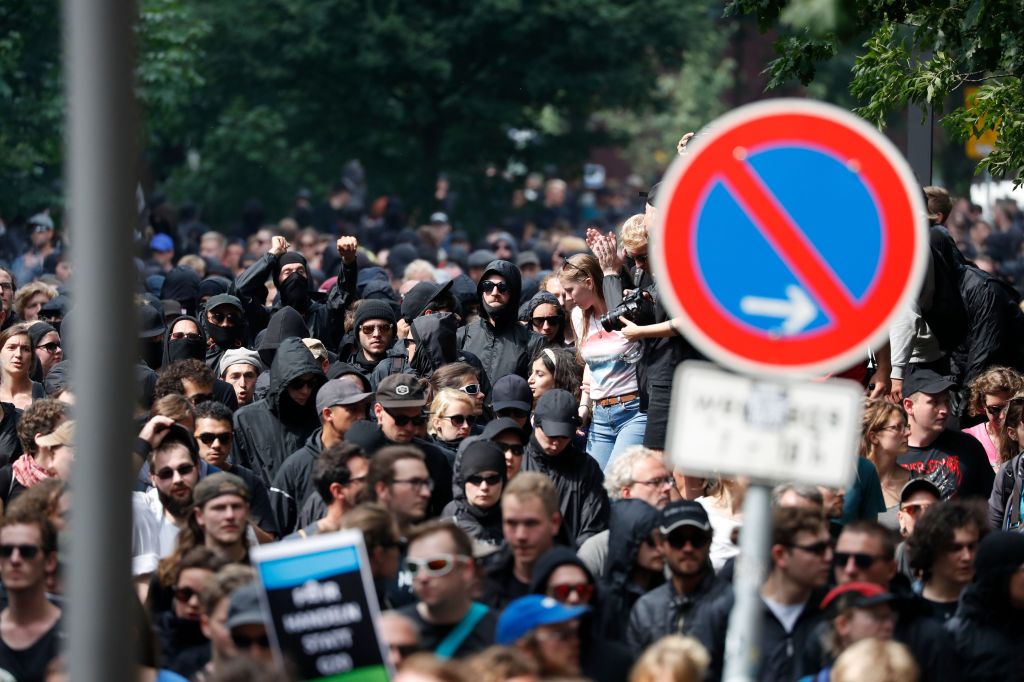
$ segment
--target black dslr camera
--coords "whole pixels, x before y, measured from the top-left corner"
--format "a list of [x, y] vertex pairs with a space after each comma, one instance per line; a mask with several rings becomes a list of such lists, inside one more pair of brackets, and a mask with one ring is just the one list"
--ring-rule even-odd
[[625, 296], [619, 306], [609, 311], [598, 319], [603, 329], [608, 332], [621, 330], [623, 326], [619, 318], [623, 317], [634, 323], [641, 326], [653, 323], [654, 317], [653, 299], [650, 293], [644, 290], [636, 289]]

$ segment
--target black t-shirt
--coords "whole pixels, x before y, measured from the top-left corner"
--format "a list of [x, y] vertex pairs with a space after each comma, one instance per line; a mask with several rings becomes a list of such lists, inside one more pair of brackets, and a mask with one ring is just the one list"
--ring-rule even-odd
[[983, 447], [975, 438], [960, 432], [946, 429], [929, 447], [910, 447], [907, 454], [899, 456], [898, 463], [912, 471], [916, 477], [924, 477], [936, 485], [945, 499], [955, 496], [960, 498], [973, 497], [989, 498], [993, 486], [994, 474]]
[[0, 466], [8, 464], [17, 459], [22, 453], [22, 446], [16, 432], [16, 428], [20, 413], [11, 403], [0, 403], [0, 451]]
[[959, 603], [958, 601], [948, 602], [937, 602], [923, 598], [922, 599], [929, 609], [932, 617], [942, 623], [950, 619], [956, 612]]
[[0, 669], [7, 671], [19, 682], [44, 682], [47, 665], [60, 654], [62, 621], [58, 619], [54, 626], [28, 648], [21, 650], [12, 649], [0, 637]]
[[[455, 651], [454, 658], [463, 658], [481, 651], [494, 643], [496, 630], [497, 618], [493, 610], [490, 610], [480, 619]], [[399, 609], [398, 612], [412, 620], [416, 625], [419, 632], [421, 648], [426, 651], [434, 651], [459, 624], [442, 625], [432, 624], [423, 619], [418, 610], [416, 604], [410, 604]]]

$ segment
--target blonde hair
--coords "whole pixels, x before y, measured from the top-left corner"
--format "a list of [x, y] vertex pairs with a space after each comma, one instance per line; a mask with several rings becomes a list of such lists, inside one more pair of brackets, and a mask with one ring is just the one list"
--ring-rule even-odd
[[415, 259], [407, 265], [403, 273], [403, 281], [410, 281], [414, 280], [419, 281], [435, 282], [435, 271], [432, 265], [427, 261], [423, 259]]
[[35, 281], [27, 284], [20, 288], [15, 295], [14, 308], [17, 313], [19, 318], [24, 319], [24, 312], [30, 301], [36, 295], [41, 293], [46, 295], [49, 301], [58, 295], [57, 289], [50, 285], [40, 281]]
[[710, 661], [710, 657], [705, 647], [695, 638], [676, 635], [669, 635], [658, 640], [644, 651], [630, 673], [629, 682], [699, 682], [703, 680]]
[[431, 417], [428, 426], [428, 433], [431, 435], [436, 435], [438, 431], [437, 423], [440, 418], [445, 415], [453, 403], [460, 403], [466, 406], [470, 409], [470, 414], [474, 414], [476, 407], [476, 402], [471, 396], [457, 389], [447, 388], [443, 388], [438, 391], [432, 402], [430, 411]]
[[908, 648], [904, 645], [893, 641], [882, 641], [871, 638], [867, 638], [857, 642], [845, 650], [837, 659], [832, 669], [830, 679], [834, 682], [916, 682], [919, 678], [919, 668]]
[[201, 280], [206, 276], [206, 263], [204, 259], [195, 254], [188, 254], [181, 257], [177, 264], [192, 269], [198, 275]]
[[552, 515], [560, 511], [559, 495], [552, 480], [547, 475], [536, 472], [526, 471], [518, 474], [508, 483], [504, 491], [502, 499], [513, 497], [519, 500], [531, 497], [538, 499], [548, 515]]
[[622, 224], [620, 231], [620, 239], [623, 245], [632, 252], [636, 252], [647, 247], [648, 243], [648, 233], [644, 221], [645, 216], [642, 213], [633, 215]]

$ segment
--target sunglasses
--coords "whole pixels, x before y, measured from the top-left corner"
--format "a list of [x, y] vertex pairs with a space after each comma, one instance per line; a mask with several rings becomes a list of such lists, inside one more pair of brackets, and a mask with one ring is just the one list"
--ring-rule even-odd
[[419, 647], [416, 645], [403, 645], [389, 644], [388, 646], [389, 650], [398, 654], [402, 659], [407, 658], [420, 651]]
[[531, 320], [534, 327], [540, 328], [546, 325], [557, 326], [564, 320], [564, 316], [560, 315], [550, 316], [532, 317]]
[[180, 464], [176, 469], [169, 467], [162, 469], [156, 473], [156, 477], [160, 480], [169, 480], [173, 478], [175, 473], [179, 474], [182, 478], [190, 474], [196, 469], [195, 464], [192, 463]]
[[580, 602], [585, 603], [589, 603], [594, 593], [594, 586], [588, 583], [579, 583], [575, 584], [562, 584], [550, 585], [548, 589], [549, 596], [560, 602], [566, 602], [569, 598], [571, 594], [575, 594]]
[[498, 444], [506, 452], [511, 452], [515, 456], [523, 456], [525, 450], [525, 446], [521, 444]]
[[199, 394], [196, 394], [189, 397], [190, 402], [195, 406], [197, 406], [202, 403], [215, 400], [215, 396], [211, 393], [203, 393]]
[[188, 603], [194, 596], [199, 596], [200, 592], [193, 589], [193, 588], [185, 586], [186, 587], [179, 587], [174, 589], [174, 597], [179, 601], [183, 603]]
[[468, 424], [470, 427], [474, 426], [476, 419], [476, 415], [451, 415], [449, 416], [441, 416], [441, 419], [447, 419], [456, 427], [461, 427]]
[[390, 332], [393, 326], [389, 324], [365, 324], [360, 327], [360, 332], [367, 336], [372, 336], [375, 332], [384, 335]]
[[11, 558], [16, 550], [22, 559], [27, 560], [32, 560], [41, 552], [40, 546], [28, 544], [0, 544], [0, 558], [7, 559]]
[[497, 417], [516, 419], [525, 419], [529, 414], [528, 412], [514, 408], [506, 408], [497, 412]]
[[201, 341], [203, 337], [198, 333], [188, 332], [190, 333], [178, 332], [172, 332], [170, 336], [170, 340], [177, 340], [186, 339], [192, 341]]
[[469, 384], [460, 388], [461, 391], [469, 395], [477, 395], [481, 390], [479, 384], [473, 383], [475, 384]]
[[815, 543], [805, 545], [789, 544], [788, 546], [792, 548], [801, 550], [808, 553], [816, 555], [820, 557], [825, 555], [832, 547], [831, 541], [827, 540], [823, 540]]
[[834, 564], [838, 567], [845, 567], [852, 558], [856, 567], [861, 570], [866, 570], [881, 558], [869, 554], [863, 553], [834, 552]]
[[57, 342], [49, 342], [49, 343], [38, 345], [37, 348], [41, 348], [51, 355], [55, 354], [58, 350], [62, 348], [61, 344]]
[[270, 648], [270, 643], [268, 635], [263, 635], [252, 637], [240, 634], [232, 633], [231, 638], [233, 643], [238, 649], [245, 650], [249, 649], [253, 646], [257, 646], [266, 649]]
[[912, 504], [908, 504], [901, 507], [900, 510], [905, 512], [911, 516], [915, 517], [922, 513], [935, 504], [936, 503], [916, 503]]
[[38, 233], [47, 232], [52, 230], [53, 228], [47, 225], [41, 224], [35, 224], [33, 227], [33, 232]]
[[985, 405], [985, 411], [991, 416], [996, 417], [1003, 413], [1006, 409], [1008, 407], [1008, 403], [1005, 403], [1001, 405]]
[[696, 549], [700, 549], [708, 545], [711, 540], [711, 535], [705, 532], [681, 530], [683, 531], [673, 531], [667, 535], [666, 540], [673, 549], [682, 549], [688, 544]]
[[226, 446], [230, 445], [233, 439], [233, 433], [231, 432], [213, 433], [209, 432], [198, 434], [197, 438], [204, 444], [208, 446], [212, 445], [215, 440]]
[[475, 486], [479, 486], [485, 483], [489, 486], [496, 486], [502, 481], [502, 477], [498, 474], [486, 475], [488, 476], [480, 475], [471, 475], [466, 478], [466, 482]]
[[231, 325], [236, 325], [240, 323], [241, 319], [237, 313], [222, 313], [210, 311], [208, 313], [210, 320], [219, 325], [226, 322]]
[[449, 574], [457, 564], [468, 562], [470, 558], [462, 555], [443, 554], [423, 559], [419, 559], [405, 558], [404, 565], [405, 570], [415, 576], [422, 570], [427, 576], [434, 577], [440, 577]]
[[427, 420], [427, 416], [422, 414], [415, 416], [398, 415], [386, 410], [384, 410], [394, 421], [398, 427], [403, 427], [408, 425], [411, 423], [416, 426], [421, 426], [425, 424]]
[[482, 291], [485, 293], [491, 293], [495, 288], [501, 294], [509, 293], [509, 285], [505, 282], [496, 282], [489, 280], [484, 280], [481, 284]]
[[635, 254], [631, 256], [634, 261], [639, 265], [646, 265], [649, 261], [648, 254]]
[[305, 388], [316, 388], [318, 384], [317, 380], [315, 378], [305, 379], [298, 378], [288, 383], [288, 388], [295, 390], [301, 390]]

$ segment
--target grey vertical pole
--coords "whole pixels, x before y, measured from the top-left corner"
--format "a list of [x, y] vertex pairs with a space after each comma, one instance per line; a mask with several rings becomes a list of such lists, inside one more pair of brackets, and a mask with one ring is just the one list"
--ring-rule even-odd
[[68, 112], [66, 154], [70, 238], [74, 277], [70, 334], [73, 390], [76, 396], [76, 465], [71, 483], [74, 512], [71, 519], [69, 618], [69, 679], [86, 682], [106, 682], [134, 679], [136, 666], [130, 562], [131, 504], [131, 421], [134, 392], [133, 366], [137, 351], [133, 299], [135, 276], [131, 253], [135, 211], [137, 145], [133, 85], [135, 4], [130, 0], [64, 0], [65, 77]]
[[752, 682], [757, 679], [761, 661], [761, 636], [763, 612], [760, 588], [764, 578], [770, 547], [771, 525], [770, 489], [763, 485], [751, 485], [747, 490], [743, 507], [743, 521], [740, 537], [740, 553], [736, 560], [734, 582], [735, 601], [729, 620], [726, 641], [723, 680], [727, 682]]
[[[923, 107], [912, 103], [908, 105], [907, 122], [907, 159], [913, 171], [921, 186], [927, 186], [932, 184], [934, 114], [932, 106], [927, 104]], [[929, 50], [917, 54], [918, 59], [926, 60], [931, 58], [932, 54]]]

